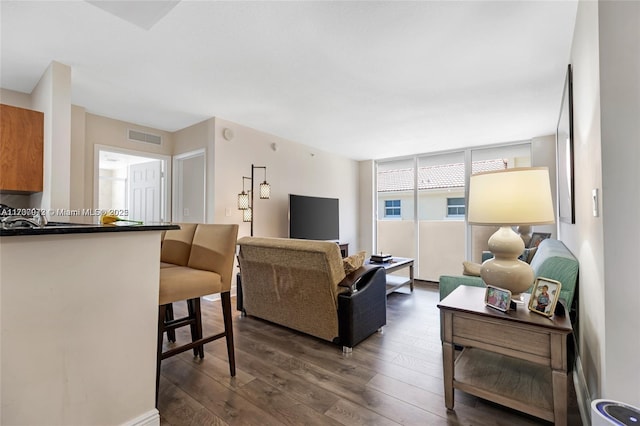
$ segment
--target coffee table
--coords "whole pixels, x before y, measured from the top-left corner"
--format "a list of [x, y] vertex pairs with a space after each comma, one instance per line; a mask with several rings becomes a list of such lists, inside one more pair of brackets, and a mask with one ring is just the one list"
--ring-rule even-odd
[[[554, 316], [550, 318], [531, 312], [527, 309], [529, 294], [525, 295], [525, 305], [518, 305], [517, 311], [501, 312], [484, 305], [485, 288], [461, 285], [441, 301], [438, 305], [441, 315], [441, 333], [443, 357], [445, 404], [448, 409], [454, 409], [454, 388], [552, 422], [556, 425], [567, 425], [567, 385], [568, 379], [567, 336], [573, 332], [569, 316]], [[455, 345], [464, 346], [462, 353], [455, 359]]]
[[[387, 295], [395, 291], [401, 287], [408, 284], [410, 285], [410, 290], [413, 291], [414, 287], [414, 259], [410, 258], [393, 257], [391, 261], [382, 263], [372, 262], [368, 259], [365, 261], [365, 265], [378, 266], [383, 266], [385, 270], [387, 279], [386, 292]], [[400, 276], [390, 274], [393, 272], [404, 268], [409, 268], [409, 277]]]

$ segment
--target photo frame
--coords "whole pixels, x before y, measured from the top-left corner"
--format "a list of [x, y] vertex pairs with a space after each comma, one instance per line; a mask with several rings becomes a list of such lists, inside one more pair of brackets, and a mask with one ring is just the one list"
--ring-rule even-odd
[[485, 293], [485, 304], [490, 307], [499, 310], [506, 313], [509, 309], [511, 304], [511, 292], [508, 290], [492, 286], [488, 284]]
[[538, 277], [535, 281], [531, 294], [528, 307], [530, 311], [549, 317], [553, 315], [560, 295], [561, 283], [558, 281], [542, 277]]
[[573, 119], [573, 90], [572, 67], [569, 63], [567, 70], [562, 98], [561, 107], [556, 132], [557, 164], [558, 188], [558, 200], [559, 204], [558, 209], [560, 221], [572, 224], [575, 224], [575, 193], [574, 170], [574, 142]]
[[541, 241], [542, 241], [551, 237], [551, 233], [550, 233], [533, 232], [527, 248], [533, 248], [538, 247]]

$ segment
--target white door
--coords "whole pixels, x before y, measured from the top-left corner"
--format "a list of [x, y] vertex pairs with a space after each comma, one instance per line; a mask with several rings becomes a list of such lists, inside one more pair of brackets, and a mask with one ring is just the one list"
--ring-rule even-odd
[[131, 165], [129, 167], [129, 219], [142, 221], [146, 223], [162, 222], [161, 209], [162, 204], [161, 195], [162, 162], [159, 160], [149, 162]]
[[205, 154], [204, 150], [199, 150], [179, 155], [174, 157], [174, 181], [173, 202], [174, 210], [173, 217], [176, 222], [198, 223], [205, 223]]

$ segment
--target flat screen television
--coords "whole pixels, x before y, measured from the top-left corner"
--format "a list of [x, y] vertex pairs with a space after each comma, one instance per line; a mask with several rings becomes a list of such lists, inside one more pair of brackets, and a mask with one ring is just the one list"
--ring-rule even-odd
[[327, 198], [289, 194], [289, 238], [316, 240], [339, 240], [339, 200], [336, 198]]

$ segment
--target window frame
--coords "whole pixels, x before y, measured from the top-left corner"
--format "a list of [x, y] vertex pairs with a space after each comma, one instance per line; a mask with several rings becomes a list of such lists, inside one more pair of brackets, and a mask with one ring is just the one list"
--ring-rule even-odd
[[[464, 197], [447, 197], [447, 205], [446, 218], [464, 218], [466, 214], [466, 203]], [[462, 213], [452, 214], [450, 213], [451, 209], [455, 209], [459, 211], [460, 208], [462, 208]], [[449, 203], [453, 200], [461, 200], [463, 204], [453, 204]]]
[[[384, 219], [402, 219], [402, 204], [400, 199], [391, 199], [389, 200], [384, 200]], [[388, 212], [391, 210], [396, 210], [397, 208], [398, 214], [389, 214]], [[388, 203], [393, 203], [393, 205], [388, 205]], [[397, 207], [395, 204], [397, 201]]]

